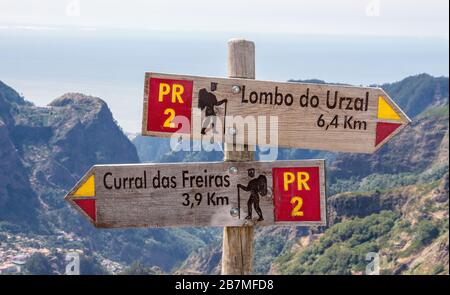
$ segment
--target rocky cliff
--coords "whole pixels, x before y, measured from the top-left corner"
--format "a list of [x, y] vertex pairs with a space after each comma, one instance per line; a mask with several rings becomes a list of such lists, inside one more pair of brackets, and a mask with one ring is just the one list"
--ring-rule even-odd
[[[386, 273], [448, 273], [448, 78], [434, 78], [428, 75], [420, 75], [382, 86], [413, 118], [413, 123], [375, 154], [366, 155], [280, 149], [280, 159], [300, 159], [310, 157], [323, 157], [327, 159], [328, 175], [329, 227], [312, 228], [300, 227], [260, 227], [255, 234], [254, 273], [363, 273], [365, 264], [364, 255], [371, 250], [379, 253], [385, 260], [381, 269]], [[73, 93], [66, 94], [44, 107], [38, 107], [27, 101], [11, 88], [0, 82], [0, 235], [7, 242], [0, 243], [0, 252], [7, 253], [1, 260], [22, 252], [47, 251], [50, 255], [76, 249], [97, 258], [109, 272], [117, 273], [136, 260], [147, 267], [160, 266], [163, 272], [198, 273], [219, 273], [221, 253], [221, 230], [213, 228], [177, 229], [97, 230], [66, 204], [62, 197], [92, 164], [135, 162], [139, 161], [136, 149], [117, 125], [106, 103], [99, 98]], [[147, 161], [195, 161], [221, 159], [222, 154], [188, 153], [173, 153], [168, 150], [168, 141], [137, 137], [134, 141], [141, 159]]]
[[[183, 261], [192, 250], [204, 245], [210, 239], [212, 234], [194, 230], [170, 230], [164, 229], [132, 230], [96, 230], [62, 199], [66, 193], [92, 165], [110, 163], [135, 163], [139, 162], [135, 146], [129, 141], [115, 121], [106, 103], [99, 98], [76, 93], [68, 93], [54, 100], [45, 107], [38, 107], [26, 101], [11, 88], [0, 82], [0, 231], [10, 237], [5, 251], [20, 254], [25, 251], [37, 251], [45, 248], [51, 253], [76, 249], [95, 256], [101, 261], [107, 261], [109, 271], [115, 272], [137, 260], [150, 266], [159, 266], [165, 271], [169, 271], [174, 265]], [[13, 237], [10, 233], [18, 233], [17, 237]]]
[[0, 81], [0, 178], [0, 217], [0, 225], [7, 228], [11, 226], [2, 221], [8, 220], [17, 225], [27, 225], [26, 220], [31, 219], [36, 215], [36, 209], [39, 205], [37, 201], [36, 195], [32, 189], [27, 170], [24, 164], [21, 160], [11, 135], [14, 131], [14, 119], [12, 113], [12, 109], [16, 106], [25, 104], [22, 98], [12, 89]]

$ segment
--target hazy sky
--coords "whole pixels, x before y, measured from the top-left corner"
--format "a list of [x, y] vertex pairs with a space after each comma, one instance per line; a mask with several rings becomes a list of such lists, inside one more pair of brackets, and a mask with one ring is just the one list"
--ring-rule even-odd
[[293, 78], [301, 79], [318, 78], [326, 81], [363, 85], [397, 81], [409, 76], [425, 72], [437, 76], [448, 75], [449, 0], [205, 0], [0, 0], [0, 80], [12, 86], [29, 100], [39, 105], [44, 105], [66, 92], [79, 92], [100, 97], [107, 101], [115, 117], [126, 131], [139, 131], [142, 112], [143, 75], [145, 71], [163, 72], [222, 77], [226, 75], [226, 41], [232, 37], [245, 37], [257, 43], [256, 62], [257, 79], [284, 81]]
[[11, 26], [48, 27], [74, 26], [88, 28], [122, 28], [179, 31], [212, 31], [229, 32], [280, 33], [366, 35], [383, 35], [449, 38], [449, 0], [308, 0], [228, 0], [224, 1], [204, 0], [103, 0], [0, 0], [0, 25], [3, 29]]

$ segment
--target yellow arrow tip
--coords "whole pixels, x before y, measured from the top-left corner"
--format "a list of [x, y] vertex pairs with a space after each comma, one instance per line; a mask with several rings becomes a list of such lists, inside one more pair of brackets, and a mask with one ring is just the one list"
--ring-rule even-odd
[[74, 195], [76, 197], [94, 197], [95, 195], [95, 180], [94, 175], [91, 175], [75, 192]]
[[378, 119], [397, 120], [401, 120], [400, 116], [398, 114], [387, 102], [383, 96], [379, 96], [378, 103]]

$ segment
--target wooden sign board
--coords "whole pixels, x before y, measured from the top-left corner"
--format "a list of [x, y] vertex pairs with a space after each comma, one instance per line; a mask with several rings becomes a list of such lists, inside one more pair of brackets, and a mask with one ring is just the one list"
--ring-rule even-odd
[[303, 161], [193, 163], [153, 164], [94, 165], [65, 198], [97, 227], [110, 228], [136, 227], [193, 226], [228, 226], [288, 224], [301, 225], [326, 225], [325, 172], [323, 159]]
[[[186, 134], [192, 139], [200, 140], [212, 133], [222, 133], [221, 142], [285, 147], [363, 153], [373, 153], [408, 124], [410, 120], [381, 88], [360, 87], [320, 84], [271, 82], [242, 79], [231, 79], [150, 73], [145, 74], [142, 135], [168, 137], [178, 134]], [[273, 116], [277, 118], [277, 139], [269, 131]], [[231, 124], [232, 120], [238, 121], [243, 118], [246, 124]], [[227, 126], [235, 127], [232, 133]], [[238, 137], [242, 142], [237, 141]]]

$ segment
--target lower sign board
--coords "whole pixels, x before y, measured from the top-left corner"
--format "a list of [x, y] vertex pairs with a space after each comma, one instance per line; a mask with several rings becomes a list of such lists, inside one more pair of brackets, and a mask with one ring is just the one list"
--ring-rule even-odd
[[147, 73], [145, 77], [142, 130], [142, 135], [162, 137], [180, 138], [254, 145], [364, 153], [373, 153], [409, 124], [410, 120], [394, 102], [381, 88], [307, 83], [288, 83], [242, 79], [229, 79], [153, 73]]
[[229, 226], [286, 224], [299, 225], [326, 225], [325, 176], [324, 160], [309, 160], [303, 161], [188, 163], [154, 164], [94, 165], [65, 198], [97, 227], [110, 228], [139, 227], [190, 226]]

